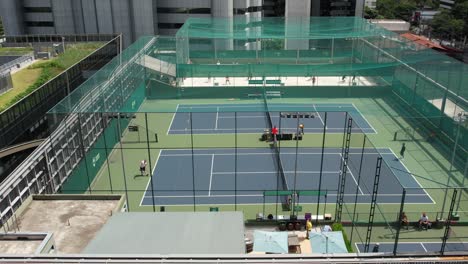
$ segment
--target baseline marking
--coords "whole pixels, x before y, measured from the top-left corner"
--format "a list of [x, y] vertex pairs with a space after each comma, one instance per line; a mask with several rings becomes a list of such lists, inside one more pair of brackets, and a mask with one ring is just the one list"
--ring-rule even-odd
[[166, 133], [166, 135], [169, 135], [169, 133], [171, 130], [173, 123], [173, 122], [178, 111], [179, 105], [178, 103], [177, 105], [176, 110], [173, 115], [168, 129]]
[[[348, 165], [347, 163], [346, 166], [348, 168], [348, 172], [349, 170], [351, 177], [352, 175], [353, 180], [358, 188], [361, 194], [361, 195], [365, 195], [364, 194], [355, 177], [354, 178], [354, 173], [353, 175], [352, 171]], [[341, 158], [343, 161], [344, 163], [344, 159], [341, 153], [339, 154]], [[349, 154], [351, 154], [350, 152]]]
[[322, 124], [323, 126], [324, 124], [324, 122], [321, 116], [318, 112], [316, 108], [315, 104], [313, 104], [313, 108], [318, 116]]
[[208, 196], [212, 195], [211, 194], [212, 179], [213, 173], [214, 158], [215, 156], [216, 155], [212, 154], [211, 164], [210, 175], [209, 188], [208, 192]]
[[219, 107], [217, 107], [216, 115], [215, 124], [215, 130], [219, 129], [218, 128], [218, 121], [219, 111]]

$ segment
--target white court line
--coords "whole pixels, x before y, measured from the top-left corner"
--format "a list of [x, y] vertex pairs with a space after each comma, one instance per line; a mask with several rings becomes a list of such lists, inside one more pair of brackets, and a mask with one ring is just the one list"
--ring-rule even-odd
[[154, 173], [157, 165], [161, 156], [161, 154], [162, 150], [159, 150], [159, 153], [155, 162], [155, 164], [153, 168], [149, 179], [144, 192], [143, 193], [142, 198], [140, 202], [140, 206], [144, 205], [143, 204], [143, 201], [146, 196], [145, 195], [149, 190], [149, 184], [152, 182]]
[[[222, 108], [252, 108], [253, 110], [252, 112], [256, 112], [254, 110], [257, 110], [255, 107], [258, 107], [258, 110], [259, 110], [263, 109], [262, 108], [261, 104], [242, 105], [238, 105], [232, 104], [234, 105], [221, 105]], [[180, 106], [180, 109], [204, 109], [206, 108], [211, 109], [215, 107], [220, 107], [220, 105], [214, 104], [211, 105], [209, 104], [205, 105], [201, 105], [189, 106]]]
[[214, 158], [215, 156], [216, 155], [212, 154], [211, 166], [210, 173], [210, 179], [209, 183], [208, 196], [212, 195], [211, 194], [212, 179], [213, 173]]
[[376, 134], [378, 134], [377, 130], [372, 126], [372, 125], [360, 111], [355, 105], [353, 102], [352, 105], [353, 106], [355, 110], [357, 110], [358, 113], [366, 122], [374, 132]]
[[218, 128], [218, 121], [219, 111], [219, 107], [217, 107], [216, 115], [215, 126], [215, 130], [219, 129]]
[[[240, 118], [265, 118], [265, 116], [247, 116], [247, 115], [245, 116], [237, 115], [238, 120]], [[218, 118], [223, 119], [233, 119], [237, 117], [233, 116], [226, 116], [224, 117], [222, 116]]]
[[168, 129], [166, 133], [166, 135], [169, 135], [169, 133], [171, 130], [172, 125], [176, 115], [178, 111], [179, 105], [178, 103], [176, 109], [176, 110], [173, 115]]
[[[156, 195], [153, 197], [160, 198], [191, 198], [195, 197], [192, 195]], [[221, 195], [194, 195], [198, 198], [207, 198], [226, 197], [234, 197], [237, 195], [231, 194], [227, 194]], [[238, 197], [263, 197], [263, 194], [237, 194]], [[389, 197], [398, 197], [402, 195], [397, 194], [379, 194], [379, 198], [380, 196]], [[354, 194], [345, 194], [345, 196], [353, 197], [356, 195]], [[326, 194], [329, 196], [337, 196], [337, 194]], [[361, 196], [370, 196], [373, 194], [364, 194]], [[418, 194], [410, 195], [412, 196], [422, 196], [422, 194], [416, 195]], [[150, 198], [153, 196], [145, 196], [145, 198]], [[161, 189], [156, 191], [161, 192]], [[218, 190], [221, 191], [226, 191], [224, 190]], [[388, 203], [383, 203], [386, 204], [390, 204]], [[399, 203], [394, 203], [397, 204], [401, 204]], [[262, 192], [264, 191], [260, 191], [258, 192]]]
[[[403, 162], [400, 161], [401, 165], [406, 169], [407, 173], [411, 175], [411, 176], [416, 182], [420, 187], [422, 189], [423, 189], [426, 194], [431, 200], [433, 204], [437, 204], [436, 203], [432, 197], [429, 194], [426, 190], [419, 182], [410, 171]], [[398, 157], [393, 151], [390, 147], [389, 149], [392, 153], [395, 159], [396, 158]], [[396, 177], [395, 174], [394, 177]], [[405, 187], [403, 186], [402, 186], [403, 188]], [[401, 183], [400, 184], [401, 186]]]
[[317, 110], [315, 104], [311, 104], [313, 105], [313, 108], [318, 116], [322, 124], [323, 126], [324, 124], [324, 122]]
[[[237, 153], [238, 156], [261, 155], [271, 155], [275, 153], [262, 152], [258, 152], [260, 153]], [[191, 153], [187, 153], [185, 154], [162, 154], [162, 156], [175, 156], [173, 157], [182, 156], [192, 156], [192, 155]], [[216, 153], [213, 155], [220, 156], [230, 156], [237, 155], [234, 153]], [[196, 154], [193, 154], [195, 156], [210, 156], [214, 154], [212, 153], [200, 153]], [[312, 153], [302, 152], [298, 154], [305, 155], [323, 155], [320, 153]], [[295, 153], [291, 152], [282, 152], [281, 155], [295, 155]], [[324, 155], [341, 155], [341, 153], [337, 152], [335, 153], [324, 153]], [[365, 153], [362, 155], [378, 155], [378, 153]], [[349, 153], [349, 155], [361, 155], [361, 153]]]
[[[352, 177], [355, 183], [358, 188], [359, 192], [360, 190], [361, 195], [365, 195], [364, 194], [356, 179], [353, 174], [351, 169], [349, 167], [347, 163], [346, 166], [347, 167], [349, 172], [350, 172], [350, 174]], [[340, 152], [340, 156], [344, 163], [344, 159], [341, 153]], [[350, 152], [349, 154], [351, 154]]]
[[[252, 172], [213, 172], [213, 174], [217, 175], [221, 175], [238, 174], [275, 174], [278, 172], [276, 171], [254, 171]], [[297, 171], [297, 173], [320, 173], [320, 171]], [[323, 173], [339, 173], [339, 171], [323, 171]], [[284, 171], [284, 173], [295, 173], [295, 171]]]
[[426, 253], [427, 251], [428, 253], [428, 251], [425, 246], [424, 246], [422, 242], [420, 242], [420, 244]]
[[[235, 131], [235, 129], [233, 128], [224, 128], [226, 129], [220, 128], [216, 129], [210, 128], [196, 128], [192, 130], [195, 131], [211, 131], [215, 130], [222, 131]], [[253, 131], [258, 130], [260, 131], [266, 128], [256, 127], [258, 128], [237, 128], [237, 130], [244, 130]], [[312, 130], [318, 130], [320, 131], [324, 129], [322, 128], [306, 128], [303, 130], [307, 131]], [[332, 128], [327, 127], [327, 130], [343, 130], [343, 128], [336, 127], [332, 127]], [[281, 127], [282, 130], [294, 130], [298, 128], [288, 127]], [[189, 131], [186, 129], [171, 129], [171, 131]], [[353, 130], [358, 131], [362, 131], [362, 129], [357, 128], [353, 128]]]

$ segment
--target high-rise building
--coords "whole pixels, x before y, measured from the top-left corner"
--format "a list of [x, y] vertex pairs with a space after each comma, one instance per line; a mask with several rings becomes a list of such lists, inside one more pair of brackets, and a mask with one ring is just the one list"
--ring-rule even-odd
[[183, 24], [188, 17], [223, 17], [246, 16], [253, 19], [257, 19], [266, 16], [283, 16], [287, 18], [291, 16], [361, 16], [365, 0], [225, 0], [96, 0], [1, 0], [0, 5], [0, 12], [7, 35], [34, 34], [50, 34], [119, 33], [123, 34], [124, 45], [128, 45], [142, 35], [173, 35]]
[[455, 3], [455, 1], [453, 0], [440, 0], [440, 7], [443, 8], [448, 9], [452, 9]]
[[365, 6], [366, 6], [370, 8], [375, 9], [377, 6], [377, 0], [365, 0]]

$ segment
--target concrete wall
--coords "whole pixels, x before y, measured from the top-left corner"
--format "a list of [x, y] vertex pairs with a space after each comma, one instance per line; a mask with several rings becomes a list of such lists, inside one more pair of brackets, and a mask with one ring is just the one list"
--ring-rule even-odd
[[2, 19], [4, 30], [6, 35], [17, 35], [24, 34], [23, 17], [23, 13], [21, 9], [21, 2], [16, 0], [0, 0], [0, 16]]
[[[310, 29], [311, 0], [286, 0], [285, 7], [285, 23], [286, 35], [297, 34], [304, 32], [308, 32]], [[285, 42], [285, 50], [296, 50], [298, 49], [307, 50], [309, 49], [309, 39], [302, 40], [296, 39], [287, 39]]]
[[71, 8], [72, 4], [72, 0], [52, 0], [52, 12], [55, 29], [57, 34], [75, 34], [75, 26], [73, 16], [73, 9]]

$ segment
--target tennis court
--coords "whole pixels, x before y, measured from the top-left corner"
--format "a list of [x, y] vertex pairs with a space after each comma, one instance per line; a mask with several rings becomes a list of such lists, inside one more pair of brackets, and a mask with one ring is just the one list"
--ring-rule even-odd
[[[269, 126], [263, 104], [234, 104], [236, 105], [222, 104], [184, 105], [178, 105], [169, 129], [167, 134], [188, 134], [192, 132], [196, 134], [244, 133], [263, 133]], [[353, 132], [377, 133], [353, 104], [282, 104], [268, 103], [269, 112], [271, 116], [272, 124], [278, 127], [281, 132], [295, 133], [299, 123], [304, 124], [304, 133], [322, 133], [325, 122], [325, 112], [327, 112], [326, 129], [326, 133], [343, 133], [346, 120], [346, 111], [353, 119], [354, 125]], [[192, 122], [189, 121], [191, 116]]]
[[[321, 148], [299, 148], [296, 156], [296, 149], [283, 147], [280, 151], [280, 168], [278, 170], [276, 150], [268, 148], [236, 149], [227, 148], [223, 149], [194, 149], [192, 167], [192, 150], [188, 149], [161, 150], [159, 157], [140, 205], [153, 205], [153, 197], [155, 205], [186, 205], [193, 204], [195, 198], [196, 204], [234, 204], [236, 199], [238, 204], [258, 204], [264, 201], [263, 192], [269, 190], [287, 189], [292, 190], [320, 190], [328, 192], [327, 202], [335, 203], [342, 157], [341, 148], [326, 148], [324, 152], [323, 169], [320, 173], [321, 155]], [[381, 173], [380, 186], [386, 186], [379, 191], [378, 198], [378, 203], [401, 203], [401, 182], [412, 187], [421, 187], [401, 162], [396, 159], [394, 153], [388, 149], [368, 150], [364, 155], [367, 162], [363, 163], [361, 173], [353, 166], [348, 167], [348, 183], [345, 189], [345, 201], [350, 202], [354, 201], [356, 189], [358, 193], [358, 203], [370, 203], [372, 190], [362, 183], [368, 184], [374, 180], [376, 162], [378, 155], [382, 156], [391, 169], [383, 169]], [[433, 203], [432, 199], [423, 189], [408, 190], [406, 197], [407, 203]], [[351, 148], [349, 158], [351, 162], [359, 162], [362, 150]], [[317, 197], [299, 197], [299, 203], [313, 203], [317, 201]], [[276, 197], [265, 197], [265, 203], [277, 203]], [[284, 171], [284, 175], [287, 187], [282, 184], [281, 167]], [[319, 188], [320, 174], [322, 174], [322, 182]], [[295, 160], [297, 155], [297, 164]]]
[[[441, 242], [399, 242], [397, 252], [400, 253], [433, 253], [440, 252], [442, 244]], [[447, 242], [445, 249], [446, 252], [468, 252], [468, 242]], [[391, 253], [394, 249], [394, 243], [390, 242], [386, 243], [379, 243], [379, 252]], [[364, 252], [364, 243], [356, 243], [356, 247], [359, 252]], [[371, 252], [375, 245], [375, 243], [371, 243], [369, 248]]]

